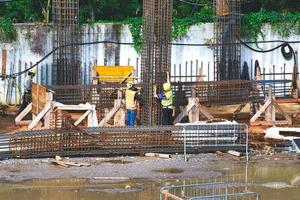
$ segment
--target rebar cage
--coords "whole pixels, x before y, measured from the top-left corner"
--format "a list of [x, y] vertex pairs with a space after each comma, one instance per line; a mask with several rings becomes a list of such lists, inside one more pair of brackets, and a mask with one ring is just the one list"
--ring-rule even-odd
[[171, 62], [171, 36], [172, 24], [173, 0], [144, 0], [143, 3], [143, 43], [141, 56], [142, 58], [142, 83], [144, 104], [144, 108], [142, 112], [142, 125], [149, 125], [160, 124], [161, 115], [159, 111], [160, 109], [160, 105], [157, 101], [153, 99], [153, 85], [157, 86], [157, 91], [162, 91], [162, 84], [167, 81], [167, 74], [170, 70]]
[[[259, 98], [259, 92], [257, 89], [257, 85], [255, 81], [237, 80], [233, 81], [220, 81], [198, 82], [176, 82], [172, 83], [174, 95], [174, 106], [187, 106], [188, 98], [192, 97], [193, 90], [195, 92], [195, 97], [199, 98], [200, 104], [221, 105], [227, 105], [247, 103], [255, 100]], [[118, 91], [125, 91], [125, 84], [119, 84], [109, 83], [111, 84], [87, 85], [80, 85], [50, 86], [46, 87], [55, 92], [54, 96], [54, 100], [68, 105], [84, 104], [88, 102], [96, 106], [96, 108], [100, 113], [102, 118], [105, 109], [112, 109], [114, 105], [114, 100], [118, 99]], [[143, 99], [142, 102], [142, 110], [148, 110], [147, 106], [150, 106], [144, 101], [148, 101]], [[147, 117], [151, 117], [148, 115], [143, 117], [146, 121]]]
[[[52, 5], [53, 21], [55, 26], [54, 39], [54, 48], [69, 44], [75, 44], [79, 43], [80, 39], [79, 31], [79, 0], [53, 0]], [[75, 45], [66, 47], [60, 48], [54, 53], [53, 72], [53, 83], [59, 85], [76, 85], [80, 83], [80, 63], [79, 46]]]
[[242, 124], [212, 124], [208, 125], [178, 126], [161, 126], [128, 128], [97, 128], [81, 129], [77, 128], [69, 129], [56, 129], [50, 130], [28, 131], [10, 135], [0, 135], [1, 142], [0, 149], [0, 156], [4, 158], [23, 158], [46, 157], [52, 157], [56, 155], [65, 156], [121, 155], [138, 154], [149, 152], [166, 153], [193, 153], [229, 150], [233, 150], [246, 151], [247, 147], [248, 129], [246, 125]]
[[231, 80], [240, 79], [241, 69], [241, 45], [236, 38], [240, 38], [241, 16], [241, 0], [214, 0], [215, 10], [216, 14], [216, 18], [214, 24], [214, 38], [216, 46], [214, 48], [214, 66], [215, 70], [214, 79], [217, 80]]

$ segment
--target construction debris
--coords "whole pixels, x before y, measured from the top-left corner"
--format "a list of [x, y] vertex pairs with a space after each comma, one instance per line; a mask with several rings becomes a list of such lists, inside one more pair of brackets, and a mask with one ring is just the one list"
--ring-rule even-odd
[[81, 163], [68, 161], [64, 161], [60, 156], [55, 156], [55, 160], [51, 160], [50, 163], [54, 165], [57, 165], [65, 167], [73, 167], [71, 166], [76, 167], [91, 166], [91, 164], [85, 163]]
[[145, 153], [145, 156], [147, 157], [151, 157], [166, 158], [171, 158], [171, 155], [169, 154], [153, 153]]
[[290, 140], [300, 138], [300, 128], [277, 127], [273, 127], [268, 129], [267, 129], [263, 132], [265, 132], [265, 138], [271, 139], [284, 140]]
[[227, 153], [234, 156], [239, 157], [241, 156], [241, 153], [236, 151], [231, 150], [230, 149]]
[[126, 181], [131, 179], [128, 177], [94, 177], [95, 180], [111, 180]]

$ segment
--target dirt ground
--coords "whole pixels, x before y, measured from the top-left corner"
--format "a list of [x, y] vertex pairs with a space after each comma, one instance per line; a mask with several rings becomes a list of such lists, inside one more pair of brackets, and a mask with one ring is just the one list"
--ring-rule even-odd
[[[245, 166], [246, 163], [245, 158], [237, 158], [228, 154], [218, 155], [220, 154], [199, 154], [195, 155], [188, 155], [188, 162], [184, 162], [184, 158], [183, 155], [174, 155], [168, 159], [143, 157], [124, 157], [102, 158], [98, 157], [84, 158], [74, 158], [64, 159], [67, 161], [82, 162], [91, 164], [91, 166], [85, 167], [71, 167], [67, 168], [51, 164], [51, 159], [29, 159], [25, 160], [19, 159], [6, 160], [0, 161], [0, 178], [3, 180], [17, 182], [26, 180], [37, 179], [77, 178], [83, 178], [92, 181], [100, 181], [107, 182], [110, 176], [114, 179], [118, 180], [118, 177], [126, 177], [132, 179], [138, 179], [142, 178], [151, 179], [170, 179], [193, 178], [209, 178], [221, 176], [223, 175], [223, 171], [234, 167]], [[252, 156], [250, 160], [250, 165], [265, 165], [267, 161], [270, 163], [274, 162], [281, 163], [293, 163], [300, 164], [300, 157], [295, 154], [289, 154], [284, 153], [270, 156]]]

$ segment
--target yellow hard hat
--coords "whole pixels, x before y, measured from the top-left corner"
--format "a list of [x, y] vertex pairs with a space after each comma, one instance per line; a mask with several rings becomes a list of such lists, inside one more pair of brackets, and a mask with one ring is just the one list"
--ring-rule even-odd
[[163, 86], [163, 90], [166, 91], [170, 91], [171, 89], [171, 84], [169, 83], [164, 83]]
[[29, 70], [28, 73], [29, 75], [29, 73], [35, 75], [36, 75], [36, 68], [33, 68]]
[[127, 82], [127, 87], [128, 89], [132, 88], [134, 84], [132, 83], [134, 82], [129, 81], [131, 82]]

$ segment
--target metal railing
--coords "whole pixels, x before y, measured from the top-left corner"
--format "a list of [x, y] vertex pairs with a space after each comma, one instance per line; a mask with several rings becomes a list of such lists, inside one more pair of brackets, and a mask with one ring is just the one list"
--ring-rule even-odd
[[252, 192], [247, 191], [246, 185], [243, 183], [233, 182], [229, 183], [225, 182], [215, 182], [213, 183], [207, 183], [187, 185], [172, 186], [164, 187], [160, 188], [160, 200], [199, 200], [203, 199], [208, 200], [212, 199], [215, 200], [232, 200], [230, 199], [239, 200], [258, 200], [259, 198], [258, 193]]

